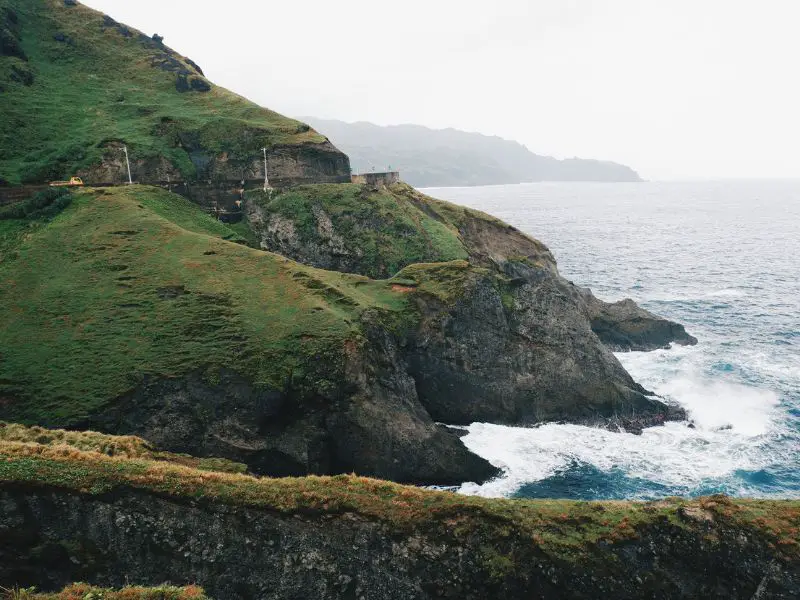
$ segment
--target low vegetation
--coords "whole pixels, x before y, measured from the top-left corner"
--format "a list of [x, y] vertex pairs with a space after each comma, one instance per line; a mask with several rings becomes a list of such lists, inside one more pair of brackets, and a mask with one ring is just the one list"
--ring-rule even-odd
[[334, 245], [341, 244], [345, 252], [358, 258], [355, 272], [375, 278], [389, 277], [409, 264], [424, 262], [443, 262], [466, 259], [468, 254], [459, 236], [457, 228], [443, 220], [431, 216], [428, 211], [412, 202], [405, 196], [386, 188], [373, 189], [363, 184], [322, 184], [298, 186], [283, 193], [269, 196], [260, 191], [251, 191], [248, 196], [249, 200], [256, 203], [269, 215], [273, 215], [292, 222], [299, 239], [297, 244], [303, 248], [331, 242], [331, 236], [335, 237]]
[[[158, 461], [125, 458], [60, 446], [0, 441], [0, 481], [65, 489], [92, 495], [105, 494], [119, 488], [134, 489], [173, 497], [198, 498], [231, 505], [254, 507], [289, 515], [355, 514], [387, 523], [398, 532], [446, 527], [455, 537], [481, 531], [490, 537], [522, 536], [549, 554], [571, 559], [590, 558], [601, 545], [634, 540], [650, 527], [668, 525], [681, 529], [698, 529], [712, 522], [717, 527], [734, 527], [744, 535], [754, 536], [773, 546], [780, 554], [795, 559], [800, 556], [800, 501], [732, 500], [721, 495], [693, 500], [671, 498], [655, 502], [590, 502], [555, 500], [495, 500], [422, 489], [356, 476], [313, 477], [273, 479], [204, 471]], [[499, 569], [503, 569], [503, 557], [487, 557]]]
[[169, 586], [149, 587], [126, 587], [119, 590], [100, 588], [81, 583], [77, 583], [68, 586], [58, 593], [38, 593], [32, 588], [16, 588], [6, 590], [0, 587], [0, 598], [7, 600], [209, 600], [202, 588], [196, 586], [178, 587]]
[[341, 363], [346, 344], [360, 344], [359, 316], [364, 310], [405, 311], [408, 299], [388, 282], [306, 267], [276, 255], [246, 247], [238, 234], [180, 197], [156, 188], [134, 186], [77, 192], [70, 206], [46, 223], [28, 219], [0, 221], [0, 301], [5, 309], [0, 314], [0, 419], [63, 427], [78, 422], [110, 401], [136, 388], [146, 377], [174, 377], [199, 369], [212, 381], [220, 368], [230, 369], [266, 388], [318, 394], [337, 389], [342, 377]]
[[25, 219], [30, 220], [52, 218], [68, 206], [72, 200], [72, 194], [68, 188], [58, 187], [52, 187], [36, 193], [29, 199], [0, 208], [0, 220]]
[[324, 141], [323, 137], [303, 124], [263, 108], [231, 92], [209, 84], [194, 63], [170, 50], [159, 41], [82, 5], [66, 6], [64, 0], [0, 0], [0, 32], [5, 50], [0, 54], [0, 99], [3, 117], [0, 121], [0, 177], [11, 183], [47, 181], [62, 178], [99, 162], [107, 142], [125, 141], [133, 160], [164, 157], [186, 177], [192, 177], [196, 169], [184, 147], [194, 144], [211, 152], [226, 152], [231, 158], [257, 156], [262, 146]]

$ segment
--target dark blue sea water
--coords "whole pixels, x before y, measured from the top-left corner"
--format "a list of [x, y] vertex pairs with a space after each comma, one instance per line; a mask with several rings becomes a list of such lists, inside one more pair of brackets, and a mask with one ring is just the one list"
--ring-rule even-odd
[[642, 385], [684, 405], [697, 427], [673, 422], [636, 436], [571, 425], [547, 425], [536, 428], [516, 428], [474, 423], [464, 441], [470, 448], [506, 470], [504, 477], [482, 486], [464, 485], [463, 492], [497, 496], [593, 498], [643, 498], [723, 492], [733, 495], [800, 498], [800, 182], [724, 182], [613, 184], [550, 183], [484, 187], [428, 189], [428, 194], [493, 213], [546, 243], [556, 256], [561, 274], [610, 301], [630, 296], [647, 309], [683, 323], [701, 341], [696, 347], [617, 355], [625, 366]]

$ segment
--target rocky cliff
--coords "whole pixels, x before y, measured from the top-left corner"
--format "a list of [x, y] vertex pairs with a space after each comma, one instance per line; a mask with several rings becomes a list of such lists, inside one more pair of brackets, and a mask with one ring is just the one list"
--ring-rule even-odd
[[[421, 400], [434, 419], [452, 423], [487, 421], [519, 424], [555, 420], [586, 423], [613, 423], [634, 430], [672, 418], [683, 418], [683, 412], [654, 398], [631, 379], [608, 349], [651, 349], [675, 343], [697, 343], [682, 327], [642, 310], [630, 301], [610, 305], [561, 278], [551, 252], [542, 243], [487, 215], [427, 197], [403, 183], [379, 188], [354, 184], [350, 186], [307, 186], [276, 195], [249, 194], [246, 204], [247, 218], [263, 247], [314, 266], [377, 277], [393, 275], [422, 316], [418, 329], [404, 331], [400, 354], [414, 380]], [[419, 262], [452, 260], [466, 258], [470, 265], [454, 262], [436, 269], [438, 279], [451, 279], [446, 299], [427, 292], [416, 275], [429, 280], [433, 271], [404, 266]]]
[[639, 503], [486, 500], [423, 490], [355, 477], [262, 480], [52, 448], [7, 444], [0, 449], [0, 585], [32, 585], [59, 590], [66, 582], [78, 580], [105, 586], [197, 583], [217, 600], [287, 598], [354, 599], [504, 598], [591, 599], [602, 597], [625, 599], [655, 598], [790, 599], [800, 594], [800, 562], [796, 532], [800, 522], [797, 502], [732, 501], [724, 497]]
[[[6, 213], [0, 233], [0, 326], [0, 417], [23, 422], [140, 435], [170, 451], [229, 458], [265, 475], [354, 472], [408, 482], [446, 484], [491, 478], [498, 470], [466, 450], [454, 433], [436, 425], [488, 421], [525, 425], [554, 420], [622, 427], [632, 431], [684, 415], [634, 383], [603, 341], [615, 348], [646, 348], [695, 341], [680, 328], [628, 304], [606, 305], [562, 278], [547, 247], [490, 216], [429, 198], [404, 185], [335, 184], [350, 175], [347, 158], [307, 126], [257, 106], [208, 82], [199, 65], [168, 48], [160, 36], [147, 36], [79, 4], [52, 0], [0, 0], [4, 43], [0, 66], [23, 62], [37, 73], [32, 82], [11, 81], [2, 93], [0, 175], [9, 182], [40, 181], [78, 172], [91, 184], [125, 181], [127, 147], [134, 179], [158, 181], [196, 200], [194, 205], [158, 188], [130, 186], [88, 190], [46, 216], [27, 211]], [[250, 192], [244, 201], [247, 222], [230, 228], [201, 211], [240, 199], [242, 185], [264, 177], [262, 148], [266, 148], [270, 180], [279, 190]], [[263, 251], [243, 246], [255, 237]], [[285, 187], [309, 180], [326, 183]]]

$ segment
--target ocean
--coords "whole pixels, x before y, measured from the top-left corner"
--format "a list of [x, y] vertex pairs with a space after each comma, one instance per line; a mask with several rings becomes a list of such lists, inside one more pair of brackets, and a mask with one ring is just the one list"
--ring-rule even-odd
[[578, 285], [590, 287], [599, 298], [612, 302], [629, 296], [648, 310], [681, 323], [700, 340], [698, 346], [650, 352], [618, 353], [618, 358], [639, 383], [662, 396], [677, 401], [687, 409], [693, 423], [673, 423], [648, 429], [640, 436], [572, 425], [549, 424], [531, 428], [518, 428], [474, 422], [462, 441], [472, 450], [504, 470], [504, 476], [483, 485], [465, 484], [460, 492], [497, 497], [601, 499], [647, 499], [673, 495], [696, 496], [722, 492], [734, 496], [800, 498], [800, 181], [728, 181], [724, 182], [546, 183], [464, 188], [430, 188], [423, 192], [495, 215], [547, 244], [557, 259], [560, 273]]

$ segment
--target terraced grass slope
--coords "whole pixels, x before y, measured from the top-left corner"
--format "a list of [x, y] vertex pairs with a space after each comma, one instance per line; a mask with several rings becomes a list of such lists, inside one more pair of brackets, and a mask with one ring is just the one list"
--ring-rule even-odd
[[280, 257], [241, 245], [239, 236], [183, 198], [156, 188], [135, 187], [106, 189], [80, 193], [63, 213], [51, 220], [0, 220], [3, 254], [0, 258], [0, 399], [0, 412], [9, 419], [65, 426], [81, 420], [150, 377], [172, 377], [201, 369], [209, 383], [218, 382], [220, 368], [239, 373], [263, 388], [283, 390], [298, 386], [318, 393], [340, 386], [346, 344], [359, 344], [358, 315], [366, 309], [402, 310], [406, 299], [388, 283], [306, 267]]
[[0, 178], [12, 183], [48, 181], [87, 170], [101, 162], [108, 151], [114, 161], [125, 163], [119, 144], [127, 144], [134, 167], [150, 162], [149, 180], [142, 171], [140, 180], [152, 181], [155, 176], [192, 179], [209, 156], [223, 155], [230, 164], [241, 158], [245, 164], [259, 158], [262, 147], [321, 145], [327, 140], [306, 125], [273, 112], [209, 82], [196, 64], [165, 46], [161, 40], [136, 31], [82, 5], [66, 6], [64, 0], [0, 0]]

